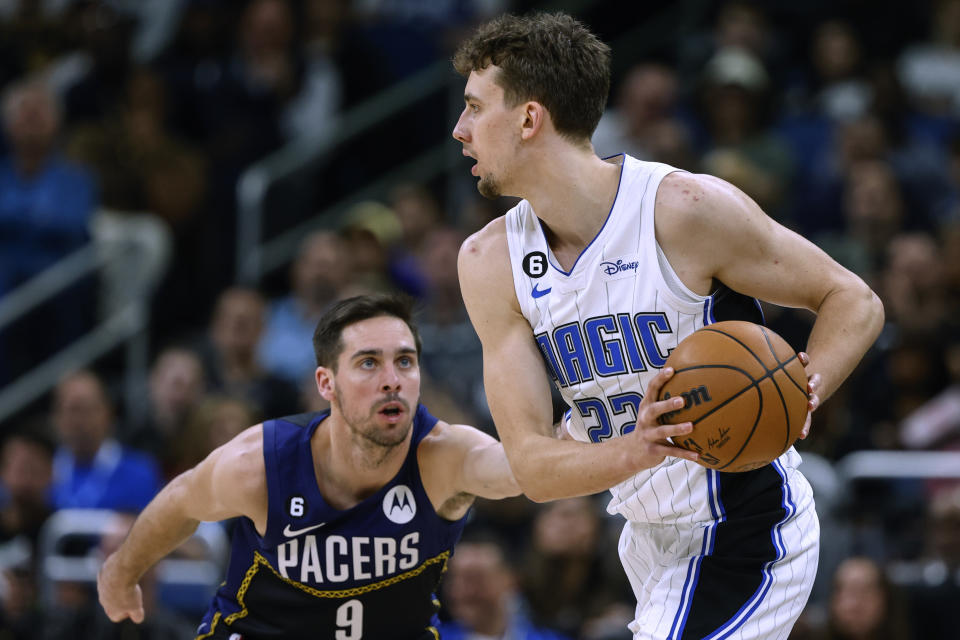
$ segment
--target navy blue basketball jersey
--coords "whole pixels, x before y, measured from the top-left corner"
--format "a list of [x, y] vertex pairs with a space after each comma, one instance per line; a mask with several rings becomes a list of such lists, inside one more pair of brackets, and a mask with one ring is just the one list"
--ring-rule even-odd
[[198, 638], [253, 640], [261, 638], [363, 640], [436, 640], [436, 588], [465, 523], [465, 517], [453, 522], [442, 518], [435, 512], [422, 484], [417, 459], [418, 445], [438, 421], [421, 404], [415, 413], [410, 451], [398, 474], [376, 493], [348, 510], [336, 510], [324, 500], [317, 483], [309, 439], [329, 412], [305, 414], [263, 422], [263, 443], [268, 489], [268, 514], [266, 535], [260, 536], [249, 518], [239, 518], [233, 534], [232, 553], [225, 582], [218, 589], [198, 631]]

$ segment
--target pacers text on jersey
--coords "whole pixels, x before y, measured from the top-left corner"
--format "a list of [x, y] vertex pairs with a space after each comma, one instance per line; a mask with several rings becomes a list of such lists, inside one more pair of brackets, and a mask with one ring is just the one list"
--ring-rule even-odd
[[348, 538], [340, 535], [321, 536], [309, 535], [287, 541], [277, 546], [278, 570], [283, 577], [304, 583], [311, 581], [318, 583], [342, 583], [380, 578], [411, 569], [419, 563], [420, 555], [417, 546], [419, 542], [419, 532], [410, 532], [398, 540], [392, 537], [352, 536]]

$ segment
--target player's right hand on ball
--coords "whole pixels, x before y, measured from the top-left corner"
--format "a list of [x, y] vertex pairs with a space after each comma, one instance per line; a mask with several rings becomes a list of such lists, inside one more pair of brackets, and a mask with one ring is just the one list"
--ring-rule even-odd
[[126, 618], [130, 618], [135, 623], [141, 623], [144, 618], [144, 612], [141, 587], [136, 583], [130, 584], [120, 578], [115, 569], [115, 561], [112, 555], [106, 560], [98, 573], [97, 580], [97, 586], [99, 601], [109, 619], [114, 622], [119, 622]]
[[673, 368], [665, 367], [653, 378], [647, 387], [645, 395], [637, 410], [636, 426], [632, 434], [640, 441], [636, 443], [640, 457], [639, 462], [643, 468], [650, 468], [659, 464], [667, 456], [673, 456], [696, 462], [699, 458], [699, 454], [671, 444], [667, 438], [676, 438], [690, 433], [693, 429], [693, 424], [689, 422], [661, 425], [657, 420], [664, 414], [683, 408], [684, 400], [679, 396], [658, 401], [661, 389], [674, 373]]

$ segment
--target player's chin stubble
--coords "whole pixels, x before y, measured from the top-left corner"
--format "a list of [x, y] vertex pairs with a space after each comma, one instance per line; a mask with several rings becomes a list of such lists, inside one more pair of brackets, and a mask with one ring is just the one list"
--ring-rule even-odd
[[501, 197], [502, 191], [498, 182], [495, 177], [488, 175], [480, 178], [477, 187], [480, 194], [486, 198], [491, 199], [495, 199]]

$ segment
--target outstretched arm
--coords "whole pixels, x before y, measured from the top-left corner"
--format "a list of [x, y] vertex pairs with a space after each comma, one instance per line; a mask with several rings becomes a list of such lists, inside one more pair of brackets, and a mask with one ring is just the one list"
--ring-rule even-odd
[[258, 425], [247, 430], [213, 452], [201, 463], [173, 479], [150, 503], [138, 517], [122, 545], [106, 559], [99, 572], [97, 583], [100, 602], [110, 619], [116, 622], [128, 617], [139, 624], [144, 618], [141, 592], [138, 582], [146, 571], [192, 535], [201, 521], [216, 521], [243, 515], [251, 518], [260, 531], [265, 527], [267, 504], [266, 478], [262, 450], [262, 427]]
[[475, 496], [491, 499], [499, 499], [519, 495], [521, 491], [512, 471], [501, 443], [487, 434], [471, 426], [459, 424], [449, 424], [439, 421], [418, 449], [421, 472], [426, 490], [438, 513], [447, 519], [457, 519], [465, 514]]
[[526, 495], [537, 502], [595, 493], [606, 490], [641, 470], [659, 464], [667, 454], [694, 460], [697, 454], [664, 444], [666, 437], [686, 434], [693, 428], [690, 424], [658, 426], [655, 419], [661, 414], [678, 407], [680, 397], [656, 403], [657, 391], [673, 372], [665, 369], [654, 379], [638, 412], [637, 428], [623, 437], [597, 444], [555, 439], [548, 378], [529, 325], [521, 314], [514, 290], [503, 220], [499, 219], [467, 240], [461, 249], [459, 263], [461, 289], [470, 317], [483, 345], [484, 379], [487, 397], [497, 429], [518, 482]]

